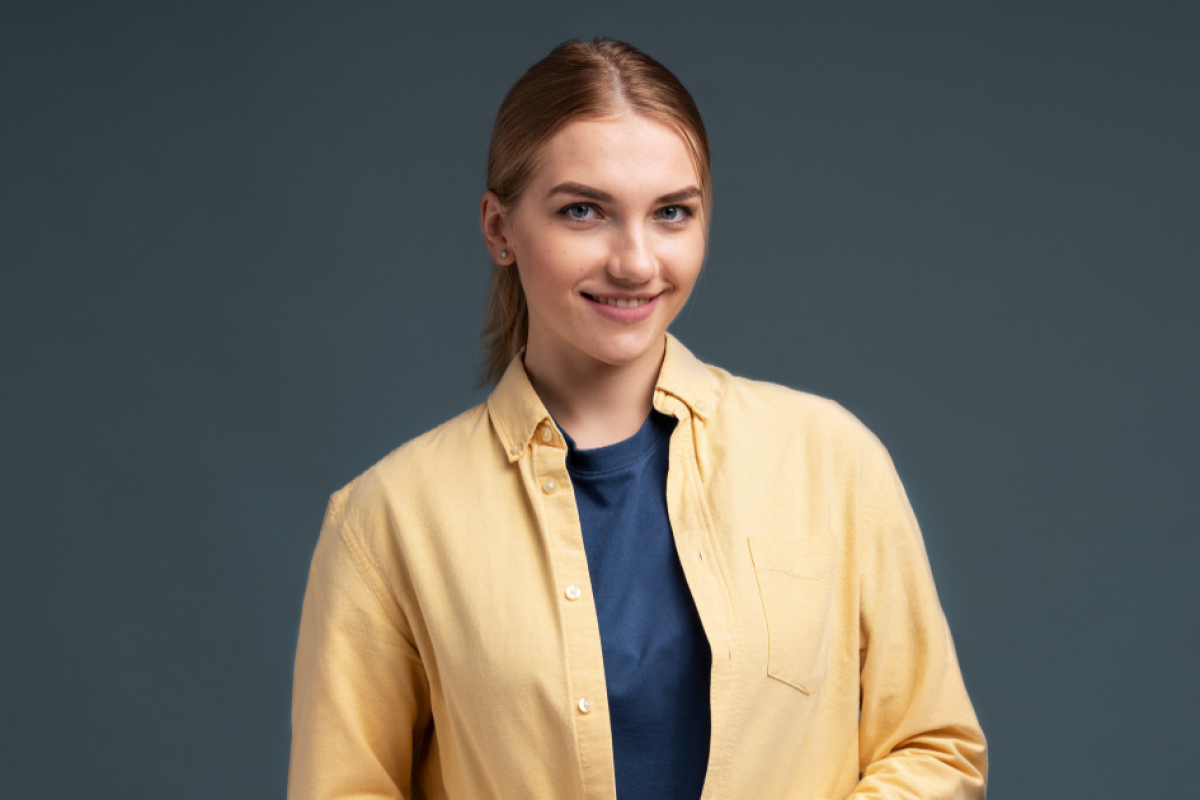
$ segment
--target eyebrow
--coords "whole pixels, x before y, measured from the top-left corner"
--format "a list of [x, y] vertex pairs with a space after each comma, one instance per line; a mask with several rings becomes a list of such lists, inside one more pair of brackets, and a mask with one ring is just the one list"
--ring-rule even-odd
[[[547, 198], [559, 194], [564, 194], [584, 197], [601, 202], [614, 203], [613, 196], [600, 190], [577, 183], [568, 182], [557, 185], [548, 193]], [[674, 203], [702, 195], [700, 189], [694, 186], [661, 196], [655, 200], [655, 205]]]

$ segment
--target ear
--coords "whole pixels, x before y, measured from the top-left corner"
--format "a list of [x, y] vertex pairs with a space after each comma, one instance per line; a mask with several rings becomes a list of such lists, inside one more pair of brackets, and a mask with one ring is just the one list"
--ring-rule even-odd
[[488, 249], [494, 262], [503, 265], [512, 263], [515, 259], [515, 254], [507, 232], [505, 209], [496, 194], [487, 189], [482, 195], [480, 205], [481, 229]]

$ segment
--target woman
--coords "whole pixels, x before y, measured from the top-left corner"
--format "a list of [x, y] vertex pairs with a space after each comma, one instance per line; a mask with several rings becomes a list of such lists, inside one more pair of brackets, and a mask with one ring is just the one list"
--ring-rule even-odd
[[505, 97], [493, 133], [480, 221], [495, 267], [486, 327], [488, 375], [498, 382], [488, 401], [403, 446], [333, 497], [314, 556], [304, 607], [295, 670], [290, 798], [394, 797], [511, 798], [958, 798], [984, 796], [986, 747], [963, 684], [915, 521], [887, 453], [874, 437], [837, 404], [780, 387], [741, 379], [701, 363], [665, 331], [686, 301], [703, 262], [711, 204], [708, 146], [700, 116], [683, 86], [658, 63], [619, 41], [567, 42], [529, 70]]

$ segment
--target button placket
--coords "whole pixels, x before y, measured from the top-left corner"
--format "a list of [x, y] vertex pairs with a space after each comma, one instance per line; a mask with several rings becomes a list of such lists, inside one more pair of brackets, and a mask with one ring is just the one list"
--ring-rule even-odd
[[560, 599], [565, 638], [563, 644], [568, 692], [562, 699], [571, 706], [577, 721], [575, 727], [581, 771], [586, 785], [597, 788], [603, 796], [612, 796], [613, 786], [611, 729], [608, 723], [603, 702], [596, 693], [604, 691], [603, 657], [597, 619], [589, 603], [582, 603], [589, 572], [570, 478], [565, 464], [567, 452], [551, 423], [545, 422], [533, 431], [526, 465], [529, 490], [535, 493], [546, 527], [545, 531]]

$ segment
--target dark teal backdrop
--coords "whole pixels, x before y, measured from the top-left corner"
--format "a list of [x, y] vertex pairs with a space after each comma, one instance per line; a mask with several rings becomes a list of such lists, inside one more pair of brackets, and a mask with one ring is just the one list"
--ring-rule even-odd
[[1192, 3], [453, 3], [142, 3], [9, 3], [0, 17], [0, 325], [3, 331], [3, 535], [0, 568], [0, 793], [11, 798], [281, 798], [288, 763], [291, 666], [306, 572], [327, 496], [396, 446], [484, 397], [475, 387], [478, 332], [489, 268], [476, 221], [491, 119], [509, 83], [561, 39], [605, 34], [628, 39], [673, 68], [697, 98], [712, 137], [716, 199], [710, 253], [696, 295], [673, 329], [700, 357], [739, 373], [832, 396], [862, 418], [889, 445], [919, 516], [969, 688], [991, 744], [993, 799], [1183, 797], [1196, 751], [1200, 372], [1197, 268], [1200, 263], [1200, 15]]

